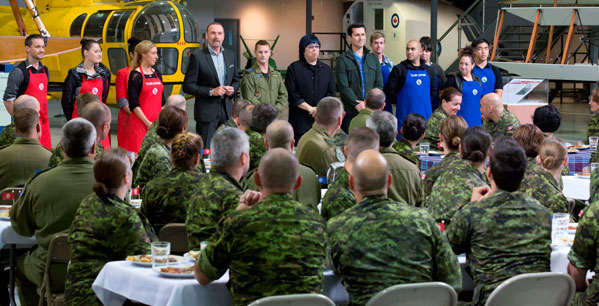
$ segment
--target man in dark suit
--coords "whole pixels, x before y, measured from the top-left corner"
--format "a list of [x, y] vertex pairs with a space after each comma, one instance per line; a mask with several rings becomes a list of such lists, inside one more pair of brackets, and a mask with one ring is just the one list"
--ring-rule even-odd
[[226, 122], [231, 117], [232, 100], [239, 88], [238, 64], [233, 51], [223, 49], [222, 44], [224, 40], [224, 27], [219, 23], [215, 22], [208, 25], [206, 33], [208, 43], [208, 47], [191, 54], [182, 89], [187, 93], [195, 96], [194, 115], [196, 123], [196, 131], [202, 138], [206, 147], [210, 147], [210, 141], [218, 126]]

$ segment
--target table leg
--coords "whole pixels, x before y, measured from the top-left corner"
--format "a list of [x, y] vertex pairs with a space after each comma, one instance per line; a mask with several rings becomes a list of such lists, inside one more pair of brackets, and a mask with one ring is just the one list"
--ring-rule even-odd
[[10, 264], [9, 273], [10, 271], [9, 278], [9, 297], [11, 306], [16, 306], [15, 298], [14, 294], [15, 288], [15, 281], [16, 259], [16, 246], [15, 244], [11, 244], [9, 245], [10, 249]]

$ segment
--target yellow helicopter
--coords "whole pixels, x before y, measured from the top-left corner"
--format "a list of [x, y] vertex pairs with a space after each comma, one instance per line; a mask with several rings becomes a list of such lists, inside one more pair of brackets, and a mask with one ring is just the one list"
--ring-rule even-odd
[[[49, 88], [49, 97], [58, 99], [61, 97], [62, 85], [69, 70], [82, 62], [79, 40], [83, 37], [99, 39], [103, 54], [103, 62], [112, 72], [112, 86], [118, 70], [129, 65], [127, 40], [133, 36], [143, 40], [150, 40], [156, 44], [159, 56], [155, 68], [162, 72], [166, 95], [180, 93], [190, 54], [200, 47], [200, 40], [197, 23], [190, 12], [179, 0], [161, 1], [89, 0], [37, 0], [35, 4], [30, 0], [24, 0], [28, 8], [19, 8], [15, 0], [10, 0], [11, 6], [0, 6], [0, 37], [4, 45], [0, 50], [0, 63], [17, 63], [25, 59], [24, 44], [24, 36], [28, 34], [39, 33], [48, 38], [46, 54], [42, 61], [48, 68], [50, 73]], [[108, 101], [108, 105], [116, 105], [113, 86]]]

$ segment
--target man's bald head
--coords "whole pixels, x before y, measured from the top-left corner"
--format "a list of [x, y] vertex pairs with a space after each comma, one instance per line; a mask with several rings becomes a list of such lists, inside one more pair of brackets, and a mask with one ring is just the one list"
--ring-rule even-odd
[[295, 189], [299, 174], [299, 166], [298, 161], [294, 154], [287, 150], [280, 148], [277, 148], [267, 151], [260, 161], [258, 171], [261, 189], [267, 189], [274, 193], [286, 193]]
[[494, 93], [488, 93], [490, 94], [486, 94], [481, 100], [482, 105], [487, 107], [498, 108], [498, 107], [503, 105], [502, 99], [498, 94]]
[[28, 95], [24, 94], [24, 95], [19, 96], [14, 102], [13, 108], [15, 113], [19, 110], [24, 109], [32, 109], [38, 112], [40, 111], [40, 106], [39, 102], [35, 97]]
[[359, 154], [351, 170], [351, 178], [353, 182], [353, 190], [363, 195], [385, 194], [388, 186], [389, 170], [387, 162], [383, 156], [378, 151], [368, 149]]
[[266, 132], [266, 139], [269, 149], [281, 148], [289, 150], [292, 142], [294, 139], [294, 134], [293, 129], [289, 122], [284, 120], [277, 120], [268, 125]]
[[78, 111], [79, 116], [87, 120], [93, 124], [96, 129], [97, 134], [100, 138], [102, 141], [106, 136], [103, 130], [103, 127], [110, 124], [111, 118], [111, 114], [110, 110], [108, 106], [102, 103], [98, 102], [91, 102], [86, 105], [82, 110]]
[[348, 139], [347, 146], [347, 162], [353, 163], [359, 154], [365, 150], [371, 149], [374, 150], [378, 150], [379, 146], [379, 135], [375, 131], [370, 128], [366, 127], [359, 127], [361, 128], [356, 128], [350, 132]]
[[185, 97], [179, 94], [175, 94], [168, 97], [165, 104], [165, 107], [172, 106], [176, 107], [185, 111], [186, 109], [186, 101]]

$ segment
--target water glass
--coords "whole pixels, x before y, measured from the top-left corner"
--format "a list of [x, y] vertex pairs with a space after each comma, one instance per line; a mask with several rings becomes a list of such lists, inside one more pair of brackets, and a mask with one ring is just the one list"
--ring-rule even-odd
[[430, 143], [426, 142], [423, 142], [419, 144], [420, 154], [422, 156], [427, 156], [429, 155]]
[[591, 171], [591, 173], [594, 173], [597, 168], [598, 170], [599, 166], [599, 163], [595, 162], [594, 163], [590, 163]]
[[565, 213], [555, 213], [552, 217], [552, 244], [557, 245], [567, 245], [568, 231], [568, 226], [570, 218], [569, 214]]
[[168, 266], [170, 253], [170, 242], [164, 241], [157, 241], [151, 243], [152, 263], [152, 268], [154, 269], [162, 267]]
[[596, 150], [599, 140], [599, 136], [590, 136], [589, 139], [589, 145], [591, 150]]

